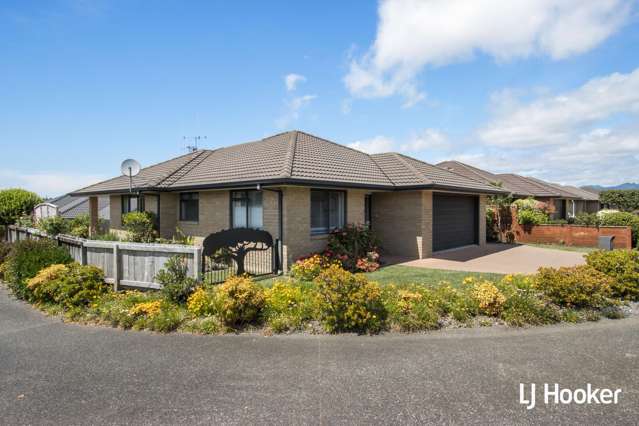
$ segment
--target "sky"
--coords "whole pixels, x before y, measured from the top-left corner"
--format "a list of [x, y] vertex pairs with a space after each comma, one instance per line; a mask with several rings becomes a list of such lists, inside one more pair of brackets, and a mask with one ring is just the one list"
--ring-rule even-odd
[[3, 0], [0, 7], [0, 188], [23, 187], [45, 196], [55, 196], [119, 174], [119, 164], [132, 157], [146, 166], [183, 154], [191, 136], [201, 136], [200, 148], [214, 148], [250, 141], [292, 129], [299, 129], [366, 152], [397, 151], [431, 163], [456, 159], [493, 172], [512, 172], [560, 183], [610, 185], [639, 181], [639, 0], [481, 0], [289, 1], [51, 0], [47, 1]]

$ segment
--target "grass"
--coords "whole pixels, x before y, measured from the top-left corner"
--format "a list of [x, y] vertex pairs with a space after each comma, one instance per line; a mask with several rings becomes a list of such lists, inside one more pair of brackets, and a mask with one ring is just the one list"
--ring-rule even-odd
[[[415, 267], [399, 265], [392, 265], [381, 268], [377, 271], [370, 273], [365, 273], [368, 279], [377, 282], [381, 285], [394, 284], [422, 284], [428, 286], [432, 286], [437, 284], [442, 281], [450, 282], [455, 287], [459, 286], [466, 277], [471, 277], [482, 278], [494, 281], [498, 281], [505, 275], [494, 273], [482, 273], [462, 271], [456, 271], [435, 269]], [[283, 277], [272, 277], [274, 278], [256, 279], [257, 283], [265, 287], [271, 287], [276, 280]]]
[[588, 247], [572, 246], [557, 244], [553, 244], [531, 243], [526, 243], [525, 245], [542, 248], [561, 250], [568, 251], [585, 253], [589, 253], [594, 251], [599, 248], [593, 247]]
[[462, 271], [457, 271], [434, 269], [397, 265], [393, 265], [381, 268], [377, 271], [365, 274], [369, 280], [377, 281], [382, 285], [393, 283], [396, 284], [421, 284], [429, 286], [434, 285], [442, 281], [448, 281], [454, 286], [459, 286], [466, 277], [473, 277], [486, 279], [494, 281], [500, 280], [505, 275], [494, 273], [482, 273]]

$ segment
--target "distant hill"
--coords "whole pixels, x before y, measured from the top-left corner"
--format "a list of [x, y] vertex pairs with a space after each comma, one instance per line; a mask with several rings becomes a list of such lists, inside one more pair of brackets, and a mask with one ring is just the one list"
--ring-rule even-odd
[[620, 190], [635, 189], [639, 189], [639, 183], [625, 183], [618, 185], [614, 186], [610, 186], [592, 185], [582, 186], [583, 189], [599, 192], [607, 190]]

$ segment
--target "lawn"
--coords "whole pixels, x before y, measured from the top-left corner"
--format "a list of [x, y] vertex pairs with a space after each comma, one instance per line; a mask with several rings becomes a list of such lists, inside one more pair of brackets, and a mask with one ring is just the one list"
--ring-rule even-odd
[[465, 277], [469, 276], [491, 280], [500, 280], [503, 276], [502, 274], [492, 273], [483, 273], [434, 269], [397, 265], [393, 265], [381, 268], [377, 271], [366, 274], [369, 279], [378, 282], [383, 285], [392, 283], [399, 284], [413, 283], [417, 284], [434, 285], [442, 281], [448, 281], [454, 286], [460, 285]]
[[[450, 282], [453, 286], [457, 286], [461, 284], [464, 278], [469, 276], [491, 280], [500, 280], [503, 276], [502, 274], [492, 273], [483, 273], [459, 271], [442, 270], [398, 265], [392, 265], [381, 268], [377, 271], [370, 273], [365, 273], [368, 279], [377, 282], [381, 285], [392, 284], [423, 284], [428, 286], [437, 284], [442, 281]], [[274, 281], [282, 277], [275, 277], [263, 279], [258, 281], [263, 287], [270, 287]]]

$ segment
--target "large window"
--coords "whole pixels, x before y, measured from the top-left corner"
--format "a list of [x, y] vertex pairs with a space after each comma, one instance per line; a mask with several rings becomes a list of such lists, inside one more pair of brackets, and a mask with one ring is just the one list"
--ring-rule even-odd
[[315, 235], [320, 234], [325, 234], [337, 228], [343, 227], [345, 223], [345, 193], [342, 191], [316, 190], [311, 190], [311, 234]]
[[130, 212], [142, 210], [140, 204], [140, 198], [136, 195], [122, 195], [121, 199], [122, 211], [122, 215]]
[[180, 221], [186, 221], [197, 222], [199, 219], [199, 193], [195, 192], [189, 193], [180, 193], [180, 206], [179, 213]]
[[249, 190], [247, 191], [231, 191], [231, 224], [233, 228], [246, 228], [261, 229], [263, 225], [262, 219], [263, 215], [262, 202], [262, 191]]

